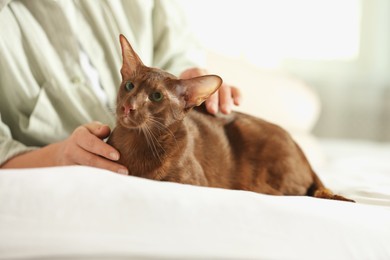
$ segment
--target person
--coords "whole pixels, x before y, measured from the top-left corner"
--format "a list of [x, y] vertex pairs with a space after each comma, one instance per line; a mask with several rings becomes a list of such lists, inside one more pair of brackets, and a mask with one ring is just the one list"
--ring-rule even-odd
[[[106, 169], [127, 175], [127, 169], [116, 162], [120, 155], [114, 148], [104, 142], [115, 125], [115, 105], [116, 93], [121, 81], [120, 76], [121, 56], [119, 44], [119, 35], [123, 34], [128, 38], [143, 61], [148, 66], [159, 67], [183, 78], [188, 78], [206, 74], [200, 59], [201, 49], [192, 35], [178, 6], [174, 1], [154, 0], [105, 0], [95, 1], [43, 0], [39, 1], [17, 0], [0, 0], [0, 168], [14, 168], [68, 165], [87, 165]], [[218, 92], [206, 101], [207, 110], [213, 114], [218, 112], [229, 113], [233, 103], [238, 105], [241, 97], [238, 89], [224, 83]]]

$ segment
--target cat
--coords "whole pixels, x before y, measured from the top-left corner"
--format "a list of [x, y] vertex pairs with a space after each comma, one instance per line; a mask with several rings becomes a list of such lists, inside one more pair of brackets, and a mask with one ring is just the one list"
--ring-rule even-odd
[[208, 97], [218, 90], [223, 81], [218, 75], [208, 75], [187, 79], [179, 79], [173, 75], [160, 69], [145, 66], [125, 37], [120, 34], [120, 39], [123, 61], [121, 70], [122, 82], [118, 91], [116, 112], [117, 124], [107, 142], [120, 152], [119, 163], [127, 167], [130, 175], [156, 180], [203, 186], [250, 191], [273, 195], [304, 195], [337, 200], [353, 201], [328, 191], [314, 172], [301, 149], [284, 129], [276, 125], [243, 113], [233, 112], [228, 115], [212, 115], [207, 112], [203, 103]]

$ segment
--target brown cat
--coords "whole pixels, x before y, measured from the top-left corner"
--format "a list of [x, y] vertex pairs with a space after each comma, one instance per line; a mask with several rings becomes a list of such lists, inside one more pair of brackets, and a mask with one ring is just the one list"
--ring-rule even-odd
[[117, 125], [107, 142], [117, 149], [121, 155], [119, 162], [128, 168], [131, 175], [150, 179], [221, 188], [245, 190], [274, 195], [306, 195], [324, 198], [351, 201], [328, 191], [313, 171], [304, 154], [287, 132], [278, 126], [246, 114], [234, 112], [228, 115], [209, 115], [201, 104], [220, 87], [222, 80], [219, 76], [209, 75], [183, 80], [157, 68], [151, 68], [144, 65], [125, 37], [121, 34], [120, 39], [123, 54], [122, 80], [117, 99]]

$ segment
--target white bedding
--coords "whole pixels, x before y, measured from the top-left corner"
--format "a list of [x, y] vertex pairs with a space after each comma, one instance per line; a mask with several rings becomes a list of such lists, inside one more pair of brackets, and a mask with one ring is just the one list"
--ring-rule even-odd
[[322, 141], [322, 145], [329, 160], [325, 166], [317, 170], [324, 181], [330, 188], [358, 200], [357, 204], [304, 197], [282, 197], [262, 195], [249, 192], [197, 187], [172, 183], [166, 183], [119, 175], [107, 171], [85, 167], [64, 167], [22, 170], [0, 170], [0, 259], [189, 259], [390, 259], [390, 167], [386, 164], [390, 147], [368, 143], [349, 143]]
[[317, 170], [325, 184], [330, 187], [336, 192], [340, 192], [347, 196], [351, 197], [360, 203], [385, 206], [390, 207], [390, 143], [380, 143], [358, 140], [330, 140], [323, 139], [320, 144], [327, 160], [325, 164]]

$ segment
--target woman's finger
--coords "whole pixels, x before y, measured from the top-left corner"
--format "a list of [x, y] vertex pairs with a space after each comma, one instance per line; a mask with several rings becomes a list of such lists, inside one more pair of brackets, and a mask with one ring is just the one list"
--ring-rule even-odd
[[123, 166], [119, 164], [101, 157], [95, 154], [89, 152], [83, 149], [79, 148], [76, 152], [75, 150], [74, 159], [76, 164], [83, 165], [100, 168], [109, 170], [118, 173], [128, 175], [128, 170]]
[[232, 86], [231, 89], [231, 96], [235, 105], [237, 106], [241, 104], [242, 95], [241, 94], [240, 90], [237, 88]]
[[223, 83], [219, 90], [219, 105], [221, 112], [225, 114], [229, 114], [231, 112], [232, 102], [232, 95], [230, 86], [226, 85], [228, 84]]
[[219, 100], [219, 91], [217, 91], [206, 100], [206, 108], [209, 113], [214, 115], [218, 112]]
[[99, 155], [108, 159], [115, 161], [119, 160], [120, 155], [118, 151], [90, 132], [91, 130], [83, 126], [79, 127], [73, 132], [72, 137], [74, 141], [78, 146], [86, 151], [94, 154]]
[[97, 121], [95, 121], [93, 122], [82, 125], [86, 128], [90, 131], [89, 132], [101, 139], [107, 138], [109, 135], [111, 131], [108, 125], [103, 124]]

